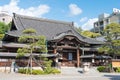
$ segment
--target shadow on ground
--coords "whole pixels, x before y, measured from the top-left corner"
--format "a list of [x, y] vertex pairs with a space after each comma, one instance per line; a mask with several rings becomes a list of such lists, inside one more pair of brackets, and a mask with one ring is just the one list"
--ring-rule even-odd
[[118, 75], [104, 75], [104, 77], [109, 77], [110, 80], [120, 80], [120, 74]]
[[83, 71], [78, 70], [79, 73], [83, 73]]

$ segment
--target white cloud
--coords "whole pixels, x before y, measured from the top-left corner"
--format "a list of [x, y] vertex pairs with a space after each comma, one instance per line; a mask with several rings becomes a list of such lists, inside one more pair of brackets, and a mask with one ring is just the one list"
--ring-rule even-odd
[[89, 19], [87, 22], [82, 25], [82, 29], [85, 30], [89, 30], [93, 28], [93, 23], [99, 19], [97, 18], [92, 18], [94, 19]]
[[74, 26], [77, 27], [79, 27], [79, 24], [76, 22], [74, 22]]
[[10, 3], [2, 6], [0, 6], [0, 11], [8, 11], [10, 14], [14, 12], [17, 13], [31, 16], [39, 16], [40, 17], [45, 14], [49, 12], [50, 11], [50, 7], [49, 6], [44, 4], [42, 5], [40, 5], [36, 7], [30, 7], [25, 9], [18, 6], [19, 0], [11, 0]]
[[70, 4], [69, 7], [70, 11], [70, 15], [72, 15], [72, 16], [81, 14], [82, 12], [81, 8], [80, 8], [75, 4]]
[[84, 22], [89, 18], [86, 17], [84, 17], [80, 19], [80, 22]]

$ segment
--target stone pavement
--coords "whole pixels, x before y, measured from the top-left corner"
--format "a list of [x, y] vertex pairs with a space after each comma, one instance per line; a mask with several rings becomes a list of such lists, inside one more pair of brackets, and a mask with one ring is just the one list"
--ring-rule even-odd
[[[81, 79], [82, 80], [120, 80], [120, 73], [101, 73], [96, 70], [96, 67], [89, 68], [91, 69], [87, 72], [85, 73], [83, 73], [83, 69], [82, 68], [78, 68], [70, 67], [72, 68], [68, 67], [70, 68], [66, 67], [65, 69], [65, 67], [61, 69], [62, 73], [62, 75], [73, 76], [75, 79], [75, 77], [79, 77], [80, 78], [75, 80], [77, 80]], [[72, 79], [71, 78], [71, 80], [72, 80]], [[73, 78], [73, 80], [74, 80], [74, 79]]]
[[82, 73], [82, 68], [77, 68], [71, 67], [67, 68], [69, 67], [62, 67], [61, 69], [62, 73], [57, 75], [30, 75], [15, 73], [0, 73], [0, 80], [120, 80], [120, 74], [116, 73], [100, 73], [95, 69], [97, 68], [91, 68], [89, 72], [85, 73]]

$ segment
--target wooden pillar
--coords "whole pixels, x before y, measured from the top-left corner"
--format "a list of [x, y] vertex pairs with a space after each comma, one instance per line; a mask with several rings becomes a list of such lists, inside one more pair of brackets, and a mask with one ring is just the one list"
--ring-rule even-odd
[[81, 66], [80, 65], [80, 52], [78, 48], [77, 50], [77, 67]]
[[57, 53], [57, 50], [58, 49], [54, 48], [54, 52], [52, 53]]
[[57, 53], [57, 43], [55, 43], [54, 52], [52, 53]]

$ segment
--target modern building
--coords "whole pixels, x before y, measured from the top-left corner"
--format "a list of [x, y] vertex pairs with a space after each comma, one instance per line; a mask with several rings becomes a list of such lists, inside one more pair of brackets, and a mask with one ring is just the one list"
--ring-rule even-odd
[[[3, 46], [1, 46], [4, 52], [5, 53], [1, 52], [0, 54], [0, 58], [3, 59], [5, 58], [10, 59], [16, 59], [17, 49], [23, 47], [25, 44], [18, 43], [18, 38], [22, 35], [22, 31], [29, 28], [33, 28], [38, 32], [35, 34], [39, 35], [43, 35], [46, 37], [47, 41], [46, 40], [47, 44], [48, 52], [47, 54], [55, 54], [59, 53], [61, 56], [61, 66], [75, 66], [79, 67], [80, 66], [82, 62], [96, 62], [96, 60], [98, 60], [102, 59], [101, 55], [99, 54], [97, 49], [99, 45], [102, 45], [103, 43], [103, 42], [95, 40], [95, 39], [88, 38], [81, 35], [77, 32], [74, 28], [73, 22], [68, 22], [53, 20], [38, 18], [27, 16], [16, 14], [14, 12], [13, 16], [12, 25], [10, 31], [9, 30], [7, 34], [6, 32], [4, 39], [3, 37], [2, 45]], [[0, 67], [2, 65], [1, 63]]]
[[4, 22], [6, 24], [10, 23], [12, 20], [12, 16], [9, 15], [8, 12], [4, 11], [1, 11], [0, 14], [0, 22]]
[[120, 10], [115, 8], [113, 8], [113, 13], [112, 14], [108, 14], [104, 13], [98, 16], [98, 21], [94, 22], [94, 30], [93, 31], [98, 33], [102, 33], [101, 32], [105, 27], [107, 25], [111, 23], [119, 23], [120, 25]]

